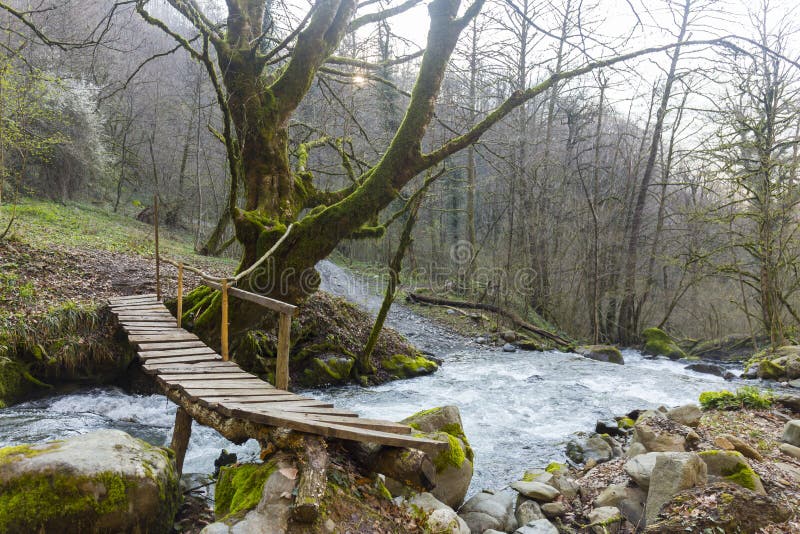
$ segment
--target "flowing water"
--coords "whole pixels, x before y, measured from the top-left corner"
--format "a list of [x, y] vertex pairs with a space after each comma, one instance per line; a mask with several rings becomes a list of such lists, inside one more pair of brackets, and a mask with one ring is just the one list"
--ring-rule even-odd
[[[440, 370], [432, 375], [369, 388], [347, 387], [304, 393], [336, 402], [337, 407], [352, 409], [365, 416], [397, 421], [419, 410], [449, 404], [458, 406], [476, 457], [472, 491], [487, 487], [499, 488], [516, 479], [527, 468], [546, 465], [550, 460], [563, 461], [564, 445], [573, 432], [591, 430], [596, 420], [626, 413], [632, 409], [695, 402], [701, 391], [733, 387], [719, 377], [686, 371], [679, 362], [645, 359], [638, 351], [624, 350], [625, 366], [592, 361], [571, 353], [518, 351], [510, 353], [482, 345], [432, 324], [400, 304], [393, 307], [387, 323], [409, 337], [419, 348], [444, 360]], [[169, 444], [176, 406], [161, 395], [133, 395], [116, 388], [93, 388], [27, 402], [0, 411], [0, 446], [55, 439], [103, 428], [117, 428], [157, 445]], [[242, 446], [233, 445], [211, 429], [194, 425], [183, 472], [196, 474], [213, 472], [213, 462], [223, 447], [238, 454], [241, 462], [258, 456], [258, 445], [252, 440]], [[321, 262], [318, 267], [323, 277], [323, 289], [345, 297], [374, 312], [380, 304], [382, 285], [378, 279], [357, 277], [329, 262]]]

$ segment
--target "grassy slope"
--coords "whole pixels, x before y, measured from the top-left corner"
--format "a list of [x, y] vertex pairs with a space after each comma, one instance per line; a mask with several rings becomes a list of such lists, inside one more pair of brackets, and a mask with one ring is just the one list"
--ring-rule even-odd
[[[141, 223], [131, 217], [110, 213], [96, 207], [79, 203], [59, 204], [35, 200], [25, 200], [16, 207], [16, 219], [5, 242], [0, 242], [0, 327], [14, 317], [43, 311], [43, 304], [50, 308], [57, 307], [69, 301], [85, 304], [95, 303], [116, 291], [99, 288], [96, 293], [91, 284], [82, 284], [86, 279], [109, 266], [119, 267], [126, 262], [132, 262], [143, 274], [154, 278], [154, 241], [152, 225]], [[231, 272], [237, 263], [231, 259], [199, 256], [194, 253], [192, 236], [187, 233], [163, 229], [160, 240], [161, 254], [217, 272]], [[1, 205], [0, 210], [0, 224], [4, 229], [14, 210], [12, 205]], [[169, 284], [173, 269], [166, 267], [164, 273]]]

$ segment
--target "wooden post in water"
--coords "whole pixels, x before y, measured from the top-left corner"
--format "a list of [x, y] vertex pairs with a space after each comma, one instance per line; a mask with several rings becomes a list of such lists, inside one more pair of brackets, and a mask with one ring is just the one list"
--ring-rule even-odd
[[221, 281], [221, 293], [222, 297], [221, 308], [221, 353], [223, 361], [229, 361], [228, 344], [228, 282], [226, 278]]
[[289, 387], [289, 354], [291, 321], [291, 315], [284, 313], [280, 313], [279, 319], [278, 344], [276, 371], [276, 388], [288, 391]]
[[177, 410], [174, 429], [170, 447], [175, 452], [176, 469], [179, 477], [181, 475], [186, 451], [191, 434], [192, 426], [192, 418], [184, 408], [179, 406]]
[[159, 228], [158, 205], [158, 195], [154, 194], [154, 230], [155, 248], [156, 270], [156, 292], [157, 300], [161, 301], [160, 267], [159, 238]]
[[177, 324], [178, 328], [181, 328], [182, 319], [183, 303], [182, 304], [183, 296], [183, 263], [178, 263], [177, 284]]

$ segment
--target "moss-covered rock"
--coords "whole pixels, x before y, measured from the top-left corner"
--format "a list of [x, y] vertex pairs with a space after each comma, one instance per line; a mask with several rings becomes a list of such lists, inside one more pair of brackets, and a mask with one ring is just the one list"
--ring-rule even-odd
[[330, 354], [326, 354], [319, 357], [312, 358], [307, 367], [302, 373], [301, 384], [305, 386], [311, 387], [334, 384], [340, 384], [347, 383], [351, 377], [351, 373], [355, 362], [355, 358]]
[[624, 359], [619, 349], [616, 347], [608, 345], [589, 345], [576, 348], [576, 352], [587, 358], [598, 361], [617, 364], [624, 365]]
[[148, 444], [120, 431], [104, 430], [59, 441], [0, 449], [0, 532], [75, 533], [120, 532], [169, 532], [180, 501], [179, 483], [171, 452]]
[[417, 430], [419, 435], [448, 443], [449, 447], [431, 458], [436, 468], [436, 474], [434, 482], [436, 486], [431, 492], [435, 497], [456, 510], [462, 504], [470, 483], [473, 472], [474, 453], [464, 432], [458, 408], [454, 406], [444, 406], [419, 412], [401, 421]]
[[699, 455], [706, 464], [707, 468], [707, 473], [711, 481], [718, 479], [733, 483], [763, 495], [765, 491], [759, 476], [755, 473], [742, 454], [736, 451], [724, 450], [710, 450], [700, 452]]
[[653, 327], [647, 329], [642, 332], [642, 337], [644, 340], [643, 352], [648, 355], [657, 356], [665, 356], [674, 360], [685, 358], [686, 354], [670, 336], [661, 329]]
[[399, 379], [408, 378], [429, 374], [438, 370], [438, 365], [434, 362], [426, 358], [420, 354], [413, 356], [409, 356], [405, 354], [396, 354], [382, 361], [382, 367], [391, 377]]
[[786, 371], [784, 367], [772, 360], [765, 359], [759, 362], [757, 370], [757, 377], [764, 379], [771, 379], [776, 380], [785, 376]]
[[[705, 360], [736, 362], [746, 361], [752, 355], [754, 344], [753, 336], [746, 334], [732, 334], [725, 337], [702, 341], [694, 340], [682, 340], [677, 343], [687, 354]], [[762, 346], [770, 344], [768, 336], [757, 336], [755, 340], [755, 346]]]
[[23, 397], [31, 385], [24, 377], [22, 366], [17, 362], [8, 358], [0, 356], [0, 408], [12, 404], [17, 400]]
[[223, 518], [229, 515], [254, 508], [261, 501], [263, 487], [266, 481], [275, 470], [277, 465], [273, 462], [267, 462], [259, 464], [245, 464], [221, 467], [215, 490], [215, 514], [217, 518]]

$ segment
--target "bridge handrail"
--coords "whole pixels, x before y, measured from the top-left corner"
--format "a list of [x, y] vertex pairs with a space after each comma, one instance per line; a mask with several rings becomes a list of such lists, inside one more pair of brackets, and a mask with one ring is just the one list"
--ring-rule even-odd
[[288, 391], [289, 373], [288, 366], [289, 360], [291, 317], [297, 313], [297, 307], [291, 304], [230, 286], [230, 282], [234, 285], [251, 274], [271, 256], [289, 235], [294, 225], [290, 224], [284, 233], [266, 253], [247, 269], [232, 277], [219, 277], [213, 276], [196, 267], [187, 265], [180, 261], [168, 258], [159, 253], [158, 195], [154, 195], [154, 220], [156, 275], [156, 290], [157, 300], [161, 300], [160, 263], [162, 261], [176, 267], [178, 271], [177, 282], [177, 327], [181, 328], [183, 309], [183, 274], [184, 270], [194, 273], [202, 279], [204, 285], [221, 292], [221, 326], [220, 333], [221, 355], [224, 361], [229, 360], [228, 340], [229, 314], [228, 299], [229, 295], [263, 306], [279, 313], [276, 373], [276, 387]]

